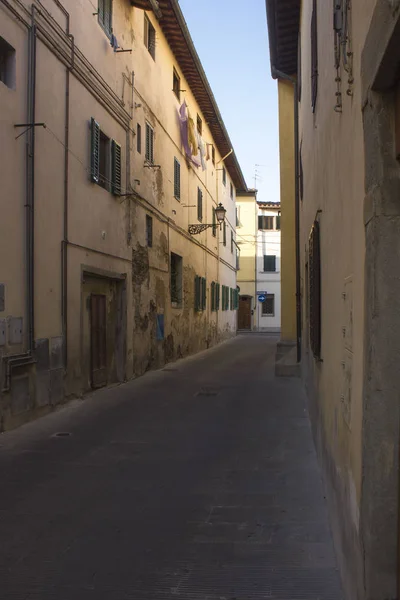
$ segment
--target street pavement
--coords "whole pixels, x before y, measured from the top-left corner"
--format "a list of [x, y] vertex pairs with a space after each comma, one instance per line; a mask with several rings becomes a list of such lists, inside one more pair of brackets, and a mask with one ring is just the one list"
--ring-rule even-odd
[[342, 596], [321, 481], [300, 380], [274, 378], [275, 336], [245, 334], [198, 355], [178, 362], [122, 386], [99, 391], [48, 416], [0, 437], [0, 599], [8, 600], [341, 600]]

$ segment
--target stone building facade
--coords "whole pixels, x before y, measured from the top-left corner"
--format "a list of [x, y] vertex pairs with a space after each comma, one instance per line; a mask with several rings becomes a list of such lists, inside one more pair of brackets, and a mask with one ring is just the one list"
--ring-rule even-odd
[[[99, 0], [85, 2], [50, 0], [0, 0], [0, 140], [5, 152], [1, 161], [0, 228], [0, 418], [3, 431], [50, 410], [56, 405], [98, 387], [121, 382], [176, 359], [206, 348], [236, 334], [236, 289], [235, 204], [237, 191], [247, 188], [221, 116], [176, 0], [149, 1]], [[215, 209], [222, 202], [227, 214], [221, 230], [216, 223]], [[189, 230], [190, 225], [213, 225], [200, 232]]]

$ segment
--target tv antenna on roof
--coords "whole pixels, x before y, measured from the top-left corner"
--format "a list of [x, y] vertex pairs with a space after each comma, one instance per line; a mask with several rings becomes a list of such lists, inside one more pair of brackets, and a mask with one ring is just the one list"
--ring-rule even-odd
[[268, 165], [256, 164], [255, 165], [254, 184], [254, 188], [257, 189], [257, 181], [262, 181], [262, 177], [261, 177], [259, 172], [258, 167], [265, 167]]

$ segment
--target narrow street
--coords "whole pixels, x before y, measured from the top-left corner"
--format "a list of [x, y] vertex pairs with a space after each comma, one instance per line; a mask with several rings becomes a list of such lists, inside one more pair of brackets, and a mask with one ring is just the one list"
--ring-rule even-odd
[[171, 365], [120, 387], [100, 391], [53, 414], [0, 437], [0, 562], [1, 596], [3, 600], [262, 600], [338, 600], [342, 598], [321, 481], [300, 381], [274, 378], [275, 336], [244, 334], [214, 349]]

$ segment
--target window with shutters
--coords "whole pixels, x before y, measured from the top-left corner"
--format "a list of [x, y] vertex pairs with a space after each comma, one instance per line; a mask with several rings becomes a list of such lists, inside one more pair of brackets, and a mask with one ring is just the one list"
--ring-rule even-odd
[[217, 283], [213, 282], [211, 284], [211, 311], [216, 311], [216, 284]]
[[201, 117], [197, 114], [197, 130], [200, 135], [202, 135], [202, 121]]
[[0, 82], [4, 83], [8, 88], [12, 89], [16, 89], [16, 52], [14, 48], [0, 36]]
[[197, 213], [198, 219], [201, 223], [203, 219], [203, 193], [201, 189], [199, 188], [198, 187], [197, 202]]
[[236, 250], [236, 270], [239, 270], [240, 268], [240, 254], [238, 250]]
[[226, 186], [226, 171], [225, 167], [223, 167], [222, 172], [222, 177], [223, 185]]
[[171, 260], [170, 264], [171, 268], [171, 302], [173, 307], [179, 307], [182, 305], [183, 295], [183, 261], [182, 257], [174, 253], [171, 253]]
[[150, 54], [155, 61], [156, 36], [155, 28], [150, 21], [146, 14], [144, 16], [144, 43]]
[[274, 316], [275, 312], [275, 296], [272, 294], [267, 294], [266, 297], [265, 301], [261, 303], [262, 310], [261, 312], [262, 316], [270, 316], [268, 317]]
[[104, 133], [100, 131], [100, 140], [99, 163], [99, 185], [107, 189], [108, 185], [109, 177], [110, 149], [110, 140]]
[[313, 6], [311, 24], [311, 92], [312, 110], [314, 114], [316, 108], [318, 88], [318, 47], [317, 24], [317, 0], [313, 0]]
[[206, 278], [198, 276], [195, 276], [195, 311], [197, 312], [202, 311], [206, 309]]
[[121, 171], [122, 167], [121, 162], [121, 147], [115, 140], [111, 140], [111, 190], [113, 194], [118, 196], [121, 195]]
[[106, 34], [110, 37], [112, 33], [112, 0], [98, 0], [98, 19], [99, 23], [104, 30]]
[[275, 272], [276, 270], [276, 256], [274, 255], [264, 255], [264, 272]]
[[216, 147], [212, 146], [212, 162], [215, 167], [216, 158], [215, 157], [215, 148]]
[[142, 129], [140, 124], [138, 122], [137, 127], [137, 140], [136, 138], [137, 146], [137, 151], [140, 155], [142, 151]]
[[173, 68], [173, 91], [176, 96], [178, 100], [180, 100], [180, 96], [181, 84], [180, 78], [175, 68]]
[[122, 152], [121, 147], [115, 140], [111, 140], [101, 129], [99, 124], [93, 117], [91, 120], [91, 163], [90, 178], [92, 182], [97, 184], [106, 189], [115, 195], [121, 195], [122, 167]]
[[309, 239], [309, 259], [308, 263], [309, 279], [309, 317], [310, 339], [310, 345], [313, 353], [316, 358], [320, 358], [321, 352], [321, 277], [320, 254], [320, 229], [319, 224], [316, 220], [312, 228]]
[[233, 233], [231, 230], [231, 253], [233, 253], [234, 245], [234, 240]]
[[227, 242], [226, 237], [226, 221], [224, 221], [223, 224], [223, 244], [225, 247]]
[[279, 213], [276, 217], [276, 230], [280, 231], [279, 230], [281, 229], [281, 216]]
[[149, 123], [146, 123], [146, 139], [145, 160], [150, 164], [154, 164], [154, 131], [152, 127], [151, 127]]
[[216, 237], [217, 231], [217, 222], [215, 208], [213, 208], [212, 211], [212, 225], [213, 225], [212, 230], [212, 234], [215, 238]]
[[219, 283], [216, 283], [216, 310], [218, 311], [220, 308], [220, 295], [221, 287]]
[[230, 196], [233, 201], [234, 198], [234, 188], [232, 183], [230, 183]]
[[274, 228], [274, 217], [272, 216], [260, 215], [258, 217], [258, 229], [261, 230], [273, 230]]
[[153, 218], [148, 215], [146, 215], [146, 243], [148, 247], [152, 247], [153, 243]]
[[181, 188], [180, 175], [180, 165], [179, 161], [175, 158], [174, 159], [174, 197], [178, 200], [180, 201]]

